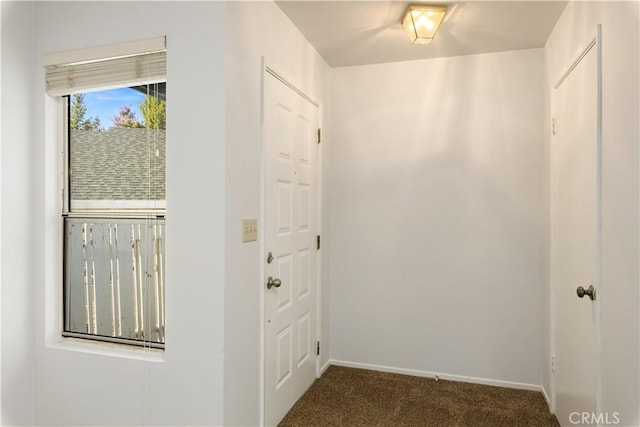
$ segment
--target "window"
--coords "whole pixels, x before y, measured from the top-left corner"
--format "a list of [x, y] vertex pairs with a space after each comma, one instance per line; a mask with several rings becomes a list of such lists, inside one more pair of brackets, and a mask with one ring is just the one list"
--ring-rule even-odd
[[[161, 47], [132, 54], [128, 52], [111, 57], [60, 63], [47, 66], [47, 86], [50, 94], [60, 96], [64, 111], [62, 124], [65, 130], [65, 177], [62, 216], [64, 231], [63, 336], [163, 348], [165, 340], [165, 283], [166, 171], [166, 59], [163, 37]], [[80, 55], [93, 56], [106, 48], [81, 51]], [[134, 43], [121, 46], [124, 50], [141, 47]], [[68, 52], [57, 56], [67, 58]]]

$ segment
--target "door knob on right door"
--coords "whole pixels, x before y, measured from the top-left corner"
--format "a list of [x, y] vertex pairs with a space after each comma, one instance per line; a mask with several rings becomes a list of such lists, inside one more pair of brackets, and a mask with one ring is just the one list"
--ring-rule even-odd
[[593, 285], [590, 285], [589, 288], [585, 289], [584, 290], [583, 286], [579, 286], [576, 291], [579, 298], [583, 298], [587, 294], [591, 300], [595, 300], [595, 289]]
[[276, 278], [277, 279], [273, 279], [270, 275], [267, 280], [267, 289], [272, 289], [270, 288], [275, 287], [277, 288], [281, 286], [281, 280]]

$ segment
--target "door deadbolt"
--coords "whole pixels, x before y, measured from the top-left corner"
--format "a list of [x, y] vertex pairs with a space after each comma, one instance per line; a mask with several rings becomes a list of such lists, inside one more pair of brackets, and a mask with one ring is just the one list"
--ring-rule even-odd
[[590, 285], [589, 288], [585, 289], [584, 290], [583, 286], [579, 286], [576, 291], [577, 294], [579, 298], [583, 298], [587, 294], [591, 300], [595, 300], [595, 289], [593, 285]]
[[272, 262], [274, 258], [271, 252], [268, 252], [268, 254], [266, 260], [268, 264], [272, 264], [270, 263]]
[[275, 287], [277, 288], [281, 286], [281, 280], [279, 279], [275, 279], [270, 276], [269, 276], [267, 280], [267, 289], [272, 289], [270, 288]]

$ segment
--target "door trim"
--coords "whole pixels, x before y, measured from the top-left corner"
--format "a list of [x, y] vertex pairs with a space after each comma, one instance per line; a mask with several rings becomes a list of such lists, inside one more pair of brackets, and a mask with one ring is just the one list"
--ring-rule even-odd
[[283, 77], [276, 71], [272, 68], [268, 66], [265, 66], [265, 71], [270, 74], [291, 89], [306, 100], [316, 107], [319, 107], [319, 103], [311, 97], [307, 96], [304, 92], [300, 90]]
[[[265, 172], [266, 150], [264, 128], [265, 88], [265, 78], [267, 73], [274, 77], [318, 109], [318, 126], [322, 129], [323, 117], [323, 107], [321, 102], [308, 91], [301, 89], [288, 78], [289, 73], [281, 73], [285, 68], [278, 65], [270, 58], [261, 56], [260, 95], [260, 122], [261, 126], [260, 137], [261, 148], [260, 193], [259, 248], [260, 294], [260, 320], [258, 325], [260, 332], [260, 425], [265, 425], [265, 330], [264, 324], [265, 316], [265, 287], [263, 282], [265, 275], [265, 266], [264, 261], [266, 256], [265, 245]], [[321, 340], [322, 286], [321, 276], [322, 268], [322, 251], [317, 251], [317, 290], [316, 313], [316, 339]], [[317, 153], [317, 225], [318, 233], [322, 234], [322, 168], [323, 162], [322, 147], [321, 143]], [[316, 357], [316, 378], [320, 377], [320, 357]]]
[[[595, 35], [578, 53], [556, 82], [551, 91], [551, 121], [555, 113], [555, 92], [586, 55], [594, 48], [596, 49], [596, 61], [597, 65], [596, 76], [597, 93], [596, 106], [596, 160], [597, 164], [596, 177], [596, 215], [597, 219], [596, 242], [596, 287], [600, 296], [604, 290], [602, 278], [602, 28], [601, 24], [597, 24]], [[602, 413], [602, 378], [601, 374], [602, 357], [601, 298], [595, 298], [595, 317], [596, 397], [596, 413]], [[550, 238], [550, 279], [553, 277], [554, 256], [553, 252], [554, 230], [553, 226], [555, 207], [553, 202], [556, 182], [556, 151], [553, 133], [550, 134], [551, 144], [550, 154], [551, 169]], [[550, 318], [551, 322], [550, 341], [550, 360], [554, 359], [556, 352], [556, 312], [553, 281], [550, 280]], [[554, 373], [550, 371], [551, 399], [550, 411], [556, 413], [556, 390]]]

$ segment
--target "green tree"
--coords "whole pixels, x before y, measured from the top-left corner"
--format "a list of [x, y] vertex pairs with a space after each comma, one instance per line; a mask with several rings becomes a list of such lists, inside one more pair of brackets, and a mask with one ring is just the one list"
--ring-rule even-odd
[[85, 94], [79, 93], [73, 95], [71, 103], [70, 122], [70, 126], [72, 130], [84, 130], [103, 131], [99, 117], [97, 116], [86, 118], [87, 109], [85, 104], [84, 95]]
[[112, 119], [115, 128], [140, 128], [144, 127], [143, 124], [138, 121], [135, 115], [135, 113], [130, 106], [121, 106], [118, 110], [118, 112]]
[[141, 112], [143, 117], [143, 123], [146, 128], [153, 129], [166, 129], [166, 101], [160, 100], [156, 97], [151, 95], [146, 95], [143, 101], [139, 106]]
[[81, 130], [89, 130], [101, 132], [105, 130], [102, 128], [100, 119], [98, 116], [94, 116], [84, 121], [80, 127]]
[[84, 101], [84, 94], [73, 94], [72, 99], [70, 117], [70, 126], [72, 130], [79, 130], [82, 126], [86, 119], [85, 118], [86, 112], [87, 110]]

